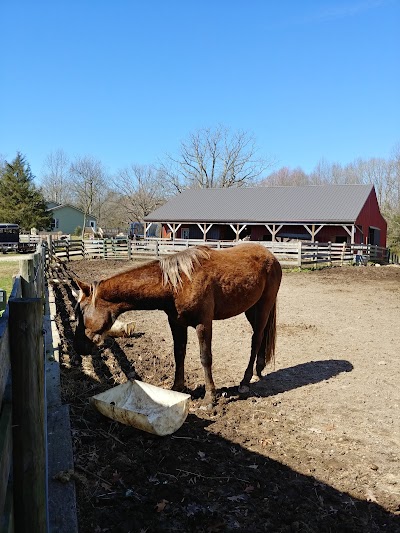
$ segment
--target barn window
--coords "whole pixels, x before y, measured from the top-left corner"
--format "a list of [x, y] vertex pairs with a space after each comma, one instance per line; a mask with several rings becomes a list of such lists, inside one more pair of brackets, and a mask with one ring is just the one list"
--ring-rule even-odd
[[51, 229], [54, 230], [58, 229], [59, 227], [59, 219], [55, 218], [53, 218], [51, 222]]

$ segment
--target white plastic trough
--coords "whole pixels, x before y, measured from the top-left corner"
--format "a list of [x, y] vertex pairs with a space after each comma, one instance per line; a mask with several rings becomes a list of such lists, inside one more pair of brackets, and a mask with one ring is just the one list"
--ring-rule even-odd
[[91, 404], [102, 414], [125, 425], [129, 425], [141, 430], [161, 436], [172, 434], [182, 426], [188, 414], [190, 395], [165, 389], [136, 380], [132, 380], [90, 398]]

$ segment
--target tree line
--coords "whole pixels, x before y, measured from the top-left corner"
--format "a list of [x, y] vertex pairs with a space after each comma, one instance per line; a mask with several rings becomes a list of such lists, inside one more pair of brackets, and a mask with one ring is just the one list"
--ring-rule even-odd
[[362, 184], [373, 183], [382, 212], [388, 222], [388, 244], [400, 250], [400, 144], [393, 148], [391, 156], [387, 159], [380, 158], [358, 159], [345, 165], [320, 160], [311, 173], [304, 172], [300, 167], [293, 169], [282, 167], [277, 170], [271, 170], [278, 164], [273, 158], [261, 156], [253, 135], [241, 130], [233, 131], [222, 125], [215, 128], [204, 128], [191, 133], [180, 145], [176, 154], [167, 154], [163, 160], [151, 165], [132, 164], [110, 175], [101, 161], [89, 155], [71, 158], [61, 149], [48, 154], [43, 164], [43, 171], [36, 181], [24, 156], [18, 153], [12, 162], [0, 161], [0, 221], [16, 222], [26, 229], [34, 226], [40, 229], [48, 229], [50, 222], [45, 201], [52, 201], [62, 204], [70, 204], [80, 209], [87, 215], [96, 216], [99, 227], [126, 230], [130, 221], [141, 221], [147, 215], [185, 188], [312, 185], [331, 184]]

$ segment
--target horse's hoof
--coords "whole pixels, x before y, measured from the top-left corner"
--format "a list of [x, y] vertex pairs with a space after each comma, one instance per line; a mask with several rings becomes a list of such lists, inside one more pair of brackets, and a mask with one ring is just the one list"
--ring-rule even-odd
[[202, 403], [199, 407], [199, 409], [204, 411], [209, 412], [213, 409], [213, 404], [211, 403]]
[[240, 394], [244, 394], [249, 393], [250, 389], [251, 388], [247, 385], [240, 385], [238, 388], [239, 395]]
[[209, 392], [207, 393], [206, 393], [201, 403], [206, 406], [207, 406], [207, 409], [217, 405], [217, 397], [215, 392]]

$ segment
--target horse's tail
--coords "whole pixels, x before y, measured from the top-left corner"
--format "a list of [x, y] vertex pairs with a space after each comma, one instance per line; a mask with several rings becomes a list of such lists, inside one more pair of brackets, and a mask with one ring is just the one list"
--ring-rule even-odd
[[277, 304], [276, 299], [275, 301], [269, 315], [268, 321], [264, 331], [264, 335], [266, 335], [266, 344], [265, 359], [266, 363], [271, 362], [271, 361], [275, 362], [276, 333], [276, 326]]
[[275, 362], [276, 333], [276, 326], [277, 304], [276, 299], [271, 309], [267, 323], [264, 329], [264, 337], [263, 341], [265, 344], [264, 360], [260, 360], [260, 357], [257, 357], [257, 363], [256, 367], [257, 375], [261, 378], [261, 371], [265, 368], [266, 364], [272, 361]]

